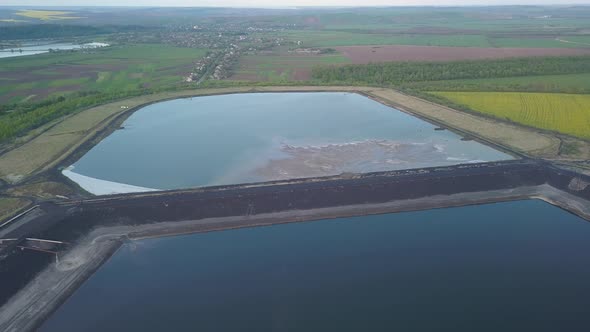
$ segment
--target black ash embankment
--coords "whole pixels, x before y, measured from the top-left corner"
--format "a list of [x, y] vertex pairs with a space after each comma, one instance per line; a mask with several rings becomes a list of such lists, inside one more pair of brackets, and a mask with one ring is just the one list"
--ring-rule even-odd
[[[244, 216], [267, 213], [369, 204], [375, 204], [403, 200], [440, 196], [539, 186], [546, 184], [580, 197], [590, 200], [590, 186], [572, 185], [572, 179], [580, 178], [590, 184], [590, 178], [554, 167], [547, 163], [531, 160], [510, 161], [386, 172], [296, 180], [249, 185], [236, 185], [152, 193], [116, 195], [85, 200], [60, 203], [59, 208], [65, 217], [57, 218], [50, 222], [34, 222], [27, 226], [33, 231], [26, 236], [58, 240], [75, 243], [93, 229], [106, 226], [128, 225], [133, 226], [168, 221], [196, 220], [219, 217]], [[0, 280], [13, 280], [12, 286], [0, 295], [0, 304], [4, 302], [38, 271], [42, 269], [52, 257], [44, 260], [31, 260], [17, 252], [15, 256], [1, 263]], [[29, 267], [23, 272], [22, 265]]]
[[165, 221], [193, 220], [217, 217], [239, 216], [295, 210], [306, 210], [320, 208], [372, 203], [382, 203], [397, 200], [420, 198], [430, 196], [504, 189], [545, 184], [548, 175], [546, 166], [533, 161], [517, 161], [432, 168], [403, 171], [372, 173], [349, 179], [338, 177], [332, 177], [324, 180], [314, 179], [288, 181], [284, 184], [215, 187], [199, 190], [176, 191], [154, 194], [117, 195], [105, 198], [68, 203], [67, 207], [75, 211], [51, 228], [38, 235], [45, 237], [71, 241], [87, 233], [90, 229], [100, 226], [127, 225], [137, 225]]
[[547, 176], [547, 183], [553, 187], [560, 190], [585, 199], [590, 201], [590, 176], [578, 173], [566, 169], [558, 168], [548, 163], [544, 166], [548, 169]]

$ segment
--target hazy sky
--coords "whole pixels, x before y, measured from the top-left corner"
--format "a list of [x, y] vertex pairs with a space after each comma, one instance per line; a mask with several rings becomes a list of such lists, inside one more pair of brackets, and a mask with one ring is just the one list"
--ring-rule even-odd
[[435, 5], [442, 6], [465, 5], [494, 5], [517, 4], [523, 5], [528, 4], [590, 4], [590, 0], [448, 0], [444, 1], [436, 0], [0, 0], [0, 5], [23, 5], [46, 6], [66, 6], [70, 5], [75, 6], [133, 6], [137, 5], [148, 6], [191, 6], [195, 7], [204, 6], [231, 7], [278, 7], [301, 6], [371, 6], [375, 5], [384, 6], [407, 5]]

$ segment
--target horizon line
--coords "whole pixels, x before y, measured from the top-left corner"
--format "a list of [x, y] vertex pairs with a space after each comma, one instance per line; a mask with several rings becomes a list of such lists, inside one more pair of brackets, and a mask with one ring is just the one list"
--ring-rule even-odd
[[5, 7], [33, 7], [37, 8], [50, 7], [73, 8], [85, 7], [88, 8], [200, 8], [235, 9], [241, 8], [256, 9], [295, 9], [318, 8], [392, 8], [399, 7], [422, 8], [450, 8], [473, 7], [556, 7], [579, 6], [590, 6], [590, 3], [577, 3], [572, 3], [524, 4], [473, 4], [451, 5], [411, 5], [407, 4], [391, 5], [334, 5], [324, 6], [321, 5], [293, 6], [224, 6], [206, 5], [196, 6], [174, 5], [109, 5], [105, 6], [101, 5], [89, 5], [85, 4], [79, 5], [53, 5], [49, 4], [37, 5], [0, 4], [0, 8]]

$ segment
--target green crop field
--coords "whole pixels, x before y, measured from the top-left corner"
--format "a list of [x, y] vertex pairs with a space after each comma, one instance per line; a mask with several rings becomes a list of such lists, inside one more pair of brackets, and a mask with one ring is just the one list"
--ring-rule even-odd
[[[437, 8], [431, 7], [426, 10], [416, 7], [398, 8], [366, 8], [348, 12], [340, 10], [336, 12], [318, 14], [311, 19], [312, 24], [319, 25], [325, 29], [334, 30], [380, 30], [385, 29], [395, 31], [409, 30], [416, 27], [427, 28], [467, 29], [472, 30], [501, 32], [502, 31], [539, 31], [548, 32], [570, 30], [588, 26], [587, 16], [583, 15], [585, 10], [576, 7], [559, 9], [554, 7], [548, 10], [532, 7], [522, 7], [515, 10], [499, 7], [495, 8], [489, 7], [482, 9], [476, 7], [470, 8]], [[307, 22], [310, 17], [304, 17]]]
[[439, 91], [502, 91], [507, 92], [511, 91], [518, 92], [551, 92], [574, 93], [590, 93], [590, 73], [581, 73], [579, 74], [547, 75], [493, 78], [449, 80], [422, 82], [410, 84], [406, 86], [422, 90]]
[[581, 48], [590, 47], [590, 43], [584, 44], [585, 39], [581, 39], [571, 36], [560, 38], [561, 39], [553, 38], [490, 38], [489, 40], [491, 45], [495, 47], [512, 48]]
[[131, 90], [144, 87], [154, 88], [180, 82], [185, 75], [191, 71], [192, 63], [205, 55], [206, 50], [200, 49], [173, 47], [161, 44], [141, 44], [135, 45], [116, 46], [85, 52], [61, 52], [0, 59], [0, 95], [0, 102], [15, 103], [23, 101], [40, 100], [49, 97], [63, 95], [71, 92], [88, 91], [110, 91]]
[[60, 52], [0, 59], [0, 106], [0, 141], [10, 138], [65, 115], [77, 112], [87, 107], [129, 96], [135, 96], [148, 92], [172, 88], [180, 84], [185, 76], [192, 70], [193, 62], [201, 58], [206, 54], [206, 50], [189, 48], [173, 47], [162, 44], [141, 44], [116, 46], [88, 51]]
[[573, 44], [577, 47], [589, 47], [590, 49], [590, 36], [586, 35], [587, 36], [567, 36], [561, 37], [560, 36], [559, 41], [563, 43]]
[[292, 42], [301, 41], [303, 47], [325, 47], [367, 45], [407, 45], [430, 46], [469, 47], [525, 48], [590, 48], [590, 36], [565, 36], [560, 38], [548, 36], [544, 37], [529, 36], [525, 34], [518, 37], [498, 37], [493, 34], [489, 36], [484, 30], [479, 33], [468, 34], [450, 33], [446, 34], [428, 33], [409, 33], [403, 30], [389, 33], [381, 33], [376, 30], [367, 30], [367, 26], [349, 26], [350, 30], [307, 30], [299, 31], [295, 30], [282, 32], [280, 36]]
[[365, 45], [411, 45], [434, 46], [455, 46], [478, 47], [490, 47], [492, 46], [486, 37], [481, 35], [442, 35], [420, 34], [403, 34], [399, 35], [391, 34], [365, 33], [334, 31], [289, 31], [282, 34], [287, 40], [294, 41], [302, 41], [302, 46], [309, 47], [325, 47], [342, 46]]
[[434, 95], [445, 98], [457, 104], [466, 106], [472, 110], [483, 114], [537, 128], [554, 131], [590, 140], [590, 95], [535, 93], [493, 92], [430, 92]]

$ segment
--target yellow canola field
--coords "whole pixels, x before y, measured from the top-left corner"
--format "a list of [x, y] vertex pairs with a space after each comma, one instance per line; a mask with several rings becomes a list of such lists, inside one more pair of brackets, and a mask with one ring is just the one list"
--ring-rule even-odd
[[55, 20], [78, 19], [83, 17], [77, 17], [69, 16], [73, 12], [63, 11], [59, 11], [37, 10], [22, 10], [18, 12], [17, 11], [16, 15], [47, 21], [51, 20]]
[[463, 105], [474, 111], [487, 115], [533, 127], [562, 133], [590, 140], [590, 95], [568, 94], [540, 93], [494, 92], [430, 92], [433, 94], [447, 99], [457, 104]]

